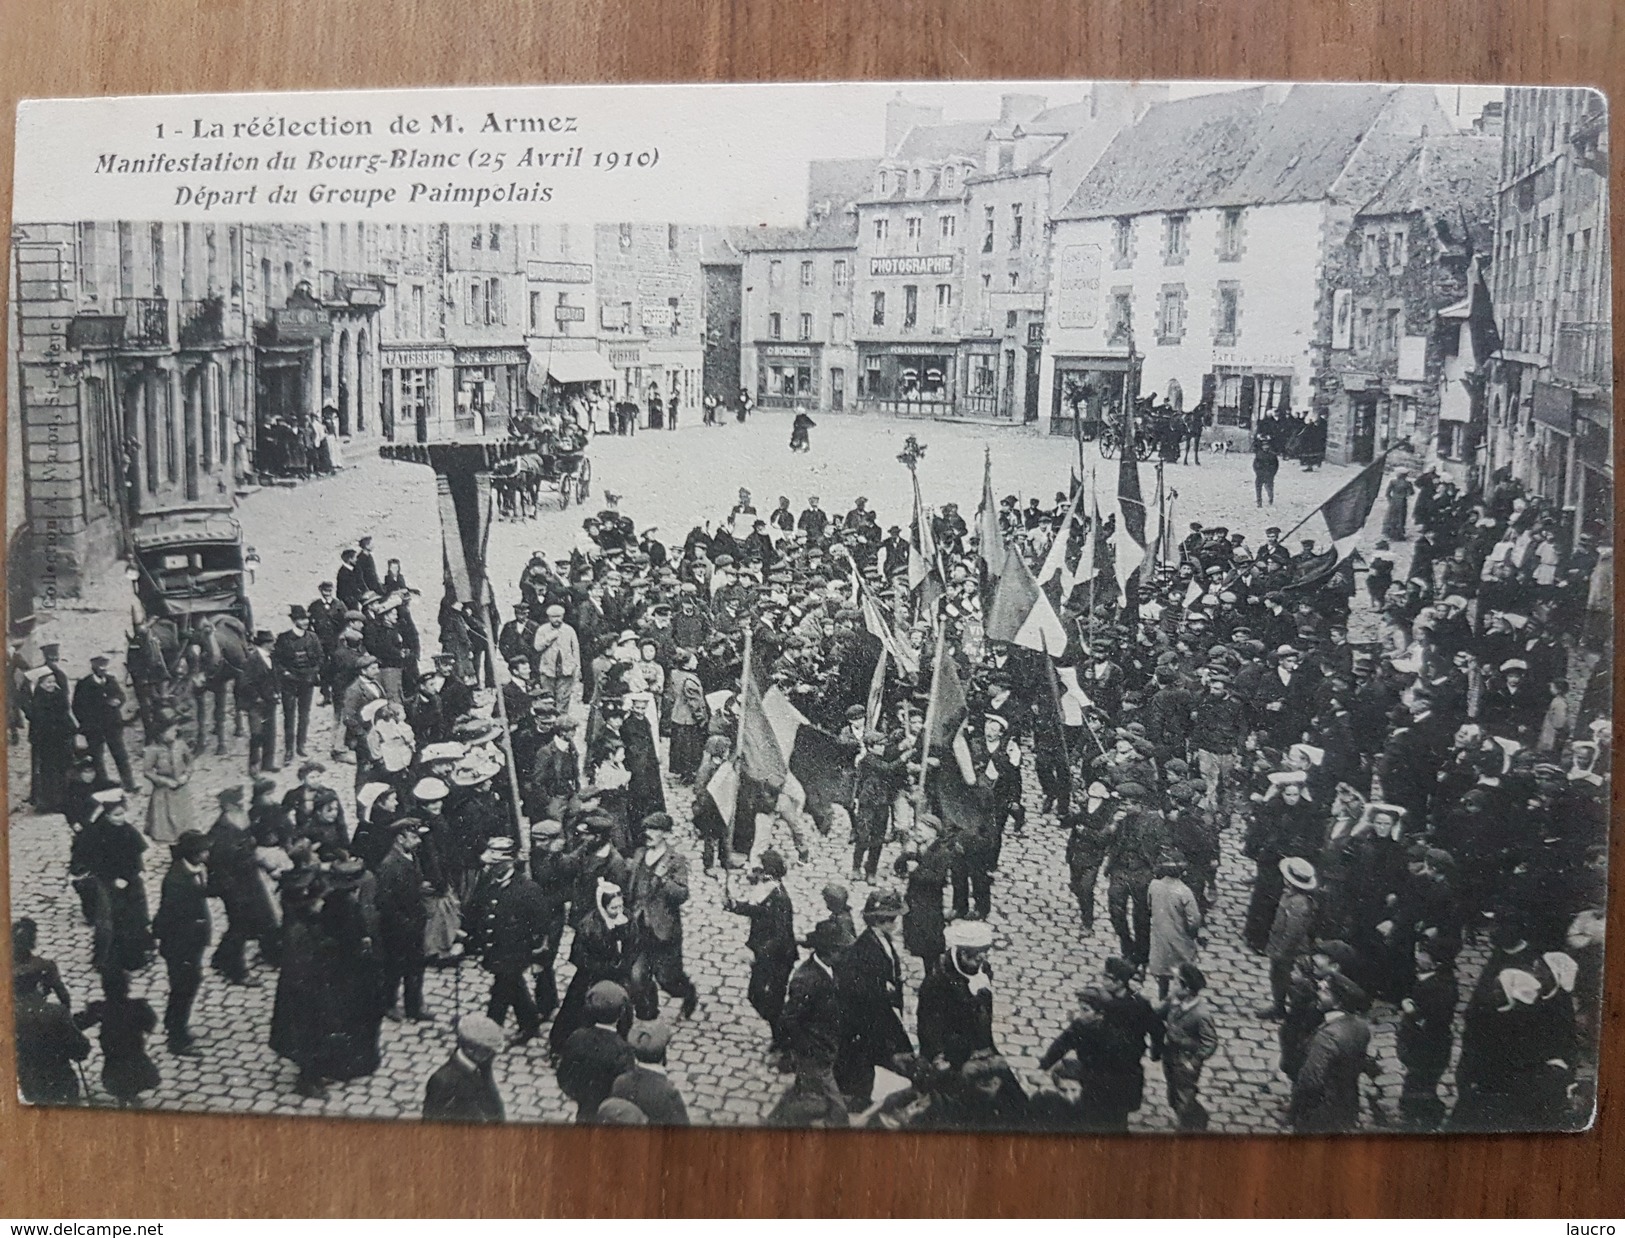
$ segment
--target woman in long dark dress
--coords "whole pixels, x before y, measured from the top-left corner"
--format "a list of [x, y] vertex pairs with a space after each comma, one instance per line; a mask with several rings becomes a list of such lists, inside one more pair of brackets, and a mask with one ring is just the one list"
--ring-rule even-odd
[[123, 798], [106, 804], [103, 813], [75, 838], [74, 862], [93, 882], [94, 930], [92, 965], [99, 971], [114, 969], [129, 972], [141, 970], [151, 961], [153, 950], [146, 894], [142, 878], [146, 839], [129, 819]]
[[100, 1025], [99, 1043], [103, 1054], [102, 1085], [124, 1108], [136, 1104], [141, 1094], [157, 1088], [161, 1082], [159, 1071], [146, 1052], [145, 1039], [157, 1026], [157, 1015], [146, 1000], [130, 997], [128, 975], [115, 968], [102, 973], [104, 999], [89, 1003], [74, 1021], [81, 1029]]
[[601, 878], [597, 884], [594, 912], [577, 925], [570, 958], [576, 969], [550, 1030], [550, 1054], [556, 1060], [571, 1033], [586, 1025], [585, 1004], [587, 993], [598, 981], [609, 980], [629, 989], [634, 955], [632, 927], [625, 911], [623, 891], [620, 886]]
[[902, 922], [904, 948], [911, 954], [921, 959], [928, 973], [936, 966], [945, 951], [944, 931], [943, 894], [950, 877], [950, 857], [931, 818], [921, 817], [916, 819], [912, 845], [900, 854], [893, 867], [897, 875], [906, 879], [905, 904], [907, 909]]
[[283, 920], [283, 956], [275, 994], [269, 1040], [270, 1048], [299, 1067], [296, 1090], [300, 1096], [321, 1099], [327, 1095], [321, 1072], [320, 1048], [325, 1035], [323, 1024], [327, 1016], [324, 986], [325, 934], [318, 920], [323, 903], [315, 869], [309, 867], [288, 872], [281, 881]]
[[630, 777], [625, 794], [628, 823], [634, 827], [651, 813], [666, 811], [666, 806], [659, 759], [651, 726], [641, 710], [633, 709], [625, 715], [621, 728], [621, 739], [625, 749], [625, 766]]
[[329, 1014], [316, 1064], [324, 1080], [343, 1081], [368, 1076], [377, 1070], [381, 1060], [379, 1034], [385, 1008], [381, 978], [381, 963], [369, 922], [370, 917], [359, 896], [365, 870], [359, 872], [329, 874], [319, 921], [324, 937], [322, 992]]

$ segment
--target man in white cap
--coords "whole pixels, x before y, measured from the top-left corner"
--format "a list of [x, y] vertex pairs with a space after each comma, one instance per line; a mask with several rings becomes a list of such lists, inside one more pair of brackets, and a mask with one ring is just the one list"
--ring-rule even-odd
[[536, 632], [534, 642], [537, 692], [541, 699], [552, 702], [559, 717], [567, 716], [575, 701], [581, 673], [581, 652], [576, 630], [564, 621], [565, 611], [563, 606], [555, 603], [547, 606], [545, 611], [546, 621]]
[[940, 966], [928, 972], [920, 989], [917, 1018], [920, 1055], [939, 1071], [959, 1071], [974, 1053], [997, 1052], [992, 1035], [992, 983], [985, 961], [993, 943], [993, 929], [986, 921], [960, 920], [947, 925], [944, 931], [946, 949]]
[[485, 1016], [474, 1014], [459, 1019], [457, 1026], [457, 1045], [448, 1061], [431, 1076], [426, 1086], [422, 1116], [426, 1120], [477, 1122], [502, 1122], [505, 1118], [503, 1102], [492, 1076], [493, 1060], [504, 1047], [503, 1033], [499, 1025]]

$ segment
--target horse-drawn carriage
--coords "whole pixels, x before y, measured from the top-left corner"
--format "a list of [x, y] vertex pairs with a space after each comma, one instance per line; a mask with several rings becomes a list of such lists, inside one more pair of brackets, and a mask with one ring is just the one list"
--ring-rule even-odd
[[244, 544], [241, 526], [230, 510], [202, 509], [170, 512], [151, 517], [133, 531], [129, 574], [135, 594], [127, 662], [147, 735], [152, 736], [164, 711], [180, 715], [190, 706], [195, 722], [194, 744], [202, 748], [205, 693], [215, 695], [217, 746], [222, 749], [225, 694], [245, 664], [253, 620], [246, 584], [258, 555]]
[[567, 508], [571, 502], [585, 503], [590, 496], [592, 471], [586, 452], [586, 437], [576, 426], [568, 425], [560, 431], [535, 433], [525, 439], [529, 449], [499, 461], [491, 470], [491, 485], [496, 498], [498, 516], [509, 519], [525, 519], [539, 514], [542, 491], [549, 490], [556, 492], [560, 509]]

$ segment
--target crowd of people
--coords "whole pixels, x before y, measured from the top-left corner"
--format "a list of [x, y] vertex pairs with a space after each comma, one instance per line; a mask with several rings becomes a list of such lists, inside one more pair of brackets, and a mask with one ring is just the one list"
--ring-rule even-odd
[[[726, 518], [667, 545], [608, 500], [567, 555], [531, 557], [507, 616], [449, 597], [440, 612], [441, 652], [422, 658], [404, 579], [368, 576], [357, 546], [282, 634], [256, 633], [249, 783], [222, 789], [208, 830], [193, 818], [186, 750], [173, 725], [145, 753], [146, 827], [137, 824], [105, 658], [72, 692], [55, 651], [23, 678], [32, 743], [69, 753], [62, 787], [36, 754], [35, 809], [63, 812], [102, 997], [77, 1012], [28, 921], [14, 925], [20, 1071], [30, 1100], [74, 1102], [86, 1026], [100, 1027], [106, 1092], [130, 1102], [158, 1083], [144, 1040], [159, 1024], [128, 979], [161, 957], [167, 972], [166, 1051], [196, 1053], [191, 1011], [208, 963], [220, 983], [277, 985], [267, 1038], [307, 1097], [379, 1069], [382, 1021], [435, 1019], [422, 994], [430, 968], [478, 969], [484, 1012], [455, 1018], [456, 1050], [426, 1084], [424, 1116], [499, 1121], [498, 1054], [545, 1053], [580, 1123], [685, 1123], [685, 1102], [663, 1070], [669, 1045], [705, 1001], [685, 965], [684, 907], [704, 873], [727, 874], [726, 909], [745, 921], [749, 1005], [786, 1087], [762, 1120], [787, 1125], [1123, 1130], [1144, 1103], [1147, 1062], [1159, 1063], [1178, 1127], [1204, 1130], [1203, 1066], [1220, 1044], [1207, 970], [1223, 859], [1244, 856], [1255, 872], [1246, 907], [1220, 907], [1269, 978], [1270, 1000], [1251, 1017], [1275, 1024], [1293, 1131], [1348, 1131], [1370, 1119], [1420, 1130], [1546, 1129], [1583, 1123], [1597, 1038], [1608, 794], [1610, 560], [1585, 536], [1568, 550], [1559, 512], [1504, 477], [1465, 493], [1428, 471], [1393, 493], [1360, 601], [1354, 560], [1203, 524], [1119, 590], [1106, 525], [1088, 540], [1067, 502], [998, 505], [996, 547], [950, 503], [928, 517], [931, 535], [882, 522], [862, 497], [844, 515], [784, 498], [761, 514], [745, 489]], [[1003, 849], [1014, 838], [1068, 871], [1081, 934], [1109, 933], [1116, 949], [1033, 1069], [1018, 1072], [1000, 1044], [1001, 1013], [1024, 1003], [995, 983]], [[1011, 552], [1038, 566], [1061, 536], [1067, 570], [1054, 601], [1068, 639], [1056, 657], [987, 635], [993, 573]], [[764, 796], [748, 751], [767, 706], [799, 726], [821, 763]], [[834, 872], [805, 935], [785, 881], [818, 833], [852, 845], [847, 884]], [[1361, 1085], [1388, 1067], [1372, 1050], [1373, 1010], [1397, 1023], [1398, 1113]], [[326, 762], [308, 755], [306, 721], [316, 691], [333, 706], [339, 743]], [[143, 878], [156, 843], [169, 850], [157, 908], [149, 914]], [[275, 701], [298, 785], [280, 788]], [[1458, 975], [1463, 949], [1488, 944], [1482, 968]], [[1373, 639], [1350, 641], [1351, 620], [1376, 611]]]

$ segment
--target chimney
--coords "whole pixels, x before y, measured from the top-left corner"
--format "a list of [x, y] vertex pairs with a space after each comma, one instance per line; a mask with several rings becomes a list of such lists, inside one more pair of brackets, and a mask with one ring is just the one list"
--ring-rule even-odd
[[1488, 136], [1498, 136], [1503, 133], [1504, 119], [1504, 104], [1500, 101], [1493, 101], [1485, 104], [1480, 114], [1472, 123], [1473, 132]]
[[941, 124], [943, 119], [943, 108], [908, 103], [900, 92], [886, 105], [885, 142], [885, 155], [893, 154], [907, 133], [916, 126]]
[[1029, 94], [1006, 94], [1001, 97], [1000, 114], [999, 118], [1001, 125], [1014, 125], [1030, 120], [1044, 110], [1047, 101], [1044, 96]]

